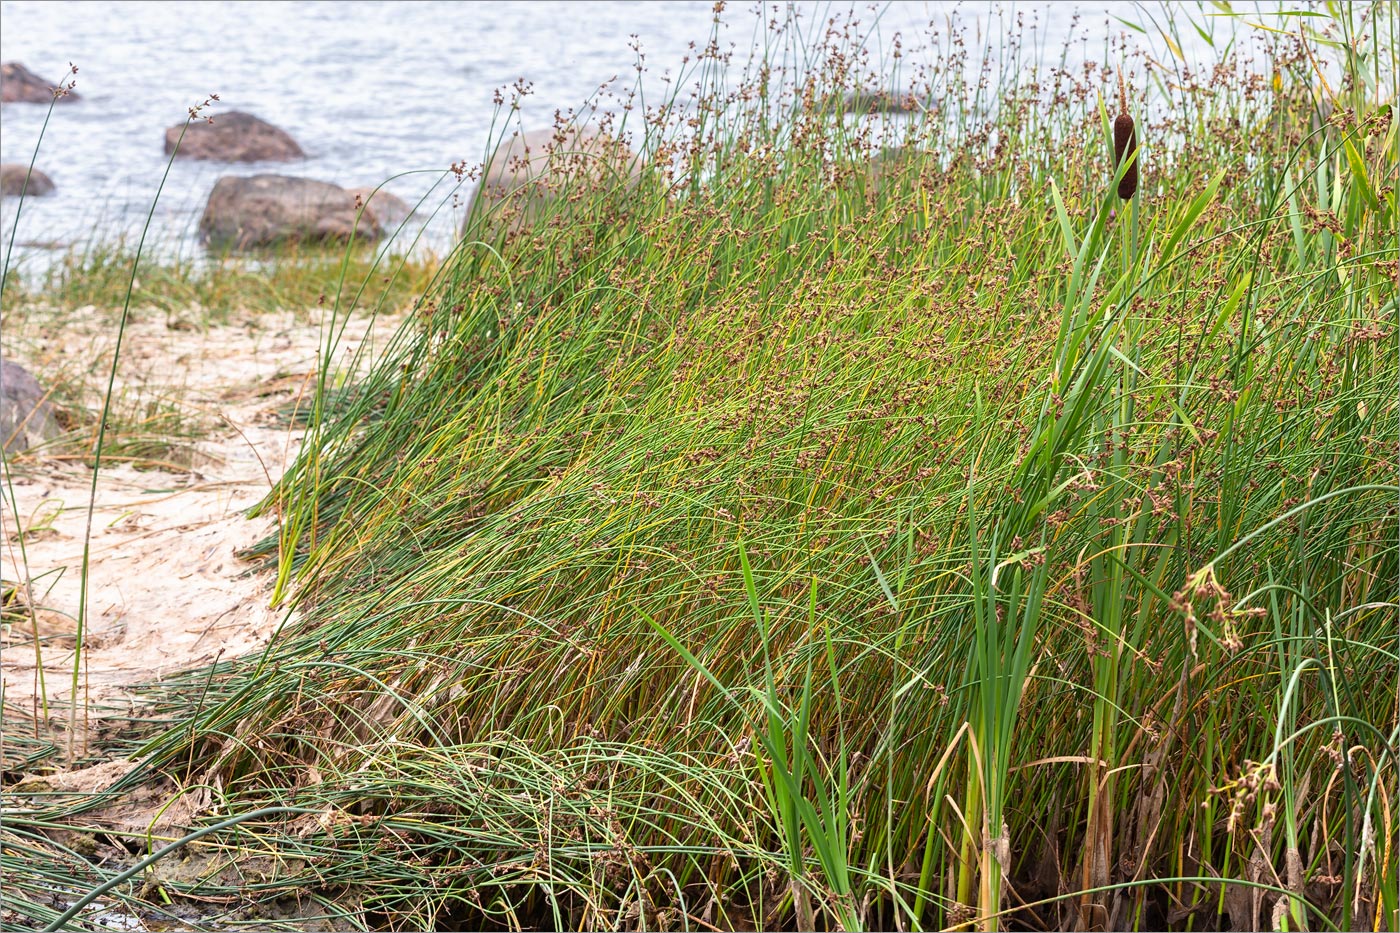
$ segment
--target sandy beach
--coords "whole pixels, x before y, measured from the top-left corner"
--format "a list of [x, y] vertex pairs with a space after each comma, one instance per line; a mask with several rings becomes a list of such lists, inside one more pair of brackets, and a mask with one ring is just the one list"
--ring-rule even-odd
[[[178, 410], [183, 428], [195, 434], [175, 462], [157, 470], [114, 461], [101, 466], [92, 512], [85, 634], [78, 694], [91, 708], [123, 707], [133, 685], [156, 683], [165, 675], [260, 649], [283, 621], [286, 612], [270, 608], [271, 575], [238, 554], [276, 530], [275, 515], [249, 519], [244, 512], [263, 498], [298, 450], [302, 431], [289, 429], [276, 410], [311, 394], [323, 339], [320, 325], [305, 314], [250, 315], [207, 327], [193, 327], [156, 311], [134, 314], [123, 339], [116, 392]], [[10, 605], [3, 634], [3, 685], [6, 719], [31, 719], [49, 701], [52, 725], [62, 731], [70, 698], [92, 475], [75, 444], [8, 462], [4, 513], [3, 574], [7, 588], [18, 581], [18, 604]], [[6, 324], [3, 347], [8, 358], [22, 360], [42, 380], [81, 373], [97, 410], [116, 338], [114, 314], [86, 308]], [[352, 322], [335, 351], [332, 367], [344, 366], [363, 341], [383, 347], [398, 319]]]

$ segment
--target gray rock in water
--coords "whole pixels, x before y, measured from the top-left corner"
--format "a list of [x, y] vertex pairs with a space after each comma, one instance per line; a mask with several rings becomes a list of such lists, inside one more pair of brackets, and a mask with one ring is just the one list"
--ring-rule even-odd
[[868, 182], [871, 187], [878, 190], [910, 178], [911, 174], [921, 166], [927, 157], [927, 153], [910, 147], [895, 147], [883, 149], [872, 156], [867, 171]]
[[165, 154], [175, 152], [177, 158], [229, 162], [290, 161], [305, 158], [305, 153], [288, 133], [253, 115], [238, 110], [212, 116], [213, 123], [200, 119], [168, 128], [165, 133]]
[[882, 113], [899, 114], [908, 114], [927, 110], [932, 111], [937, 109], [937, 105], [914, 96], [911, 92], [903, 92], [883, 90], [856, 90], [846, 93], [842, 99], [842, 110], [847, 113], [864, 114]]
[[211, 192], [199, 225], [202, 237], [210, 246], [243, 249], [270, 246], [285, 242], [345, 242], [354, 234], [360, 242], [375, 242], [381, 234], [379, 223], [370, 211], [358, 212], [354, 194], [336, 185], [304, 178], [269, 174], [247, 177], [226, 176], [219, 179]]
[[357, 196], [368, 208], [382, 229], [397, 227], [414, 213], [414, 208], [404, 200], [382, 188], [377, 190], [371, 187], [358, 187], [347, 189], [352, 196]]
[[601, 192], [635, 184], [641, 173], [640, 159], [625, 143], [591, 129], [549, 128], [514, 134], [499, 146], [488, 162], [476, 191], [468, 224], [478, 212], [501, 206], [503, 213], [510, 216], [515, 228], [537, 217], [564, 192], [572, 195], [582, 189], [591, 189]]
[[55, 417], [53, 407], [46, 399], [47, 394], [29, 372], [18, 363], [0, 357], [0, 439], [7, 453], [17, 453], [53, 440], [64, 432]]
[[[57, 85], [41, 78], [32, 72], [19, 62], [6, 62], [0, 65], [0, 102], [9, 103], [26, 103], [49, 104], [54, 98], [54, 89]], [[80, 96], [75, 92], [69, 91], [65, 94], [61, 94], [58, 99], [60, 103], [76, 101]]]
[[[27, 165], [16, 163], [2, 163], [0, 167], [0, 196], [6, 197], [17, 196], [33, 197], [51, 195], [55, 189], [54, 183], [47, 175], [37, 169], [30, 171]], [[28, 176], [28, 181], [26, 186], [26, 176]]]

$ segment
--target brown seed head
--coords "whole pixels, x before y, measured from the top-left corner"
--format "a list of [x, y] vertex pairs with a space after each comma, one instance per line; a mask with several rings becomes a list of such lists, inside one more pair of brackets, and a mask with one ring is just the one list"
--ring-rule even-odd
[[[1125, 159], [1133, 156], [1137, 149], [1134, 120], [1127, 112], [1127, 93], [1120, 73], [1119, 77], [1120, 93], [1120, 112], [1114, 123], [1115, 170], [1122, 165]], [[1117, 191], [1120, 198], [1124, 200], [1130, 200], [1136, 192], [1138, 185], [1138, 167], [1135, 158], [1119, 183]]]
[[[1128, 114], [1122, 113], [1115, 119], [1114, 127], [1115, 166], [1121, 165], [1125, 158], [1131, 157], [1136, 151], [1136, 145], [1134, 121]], [[1135, 194], [1138, 184], [1138, 168], [1135, 159], [1118, 184], [1118, 194], [1121, 199], [1128, 200]]]

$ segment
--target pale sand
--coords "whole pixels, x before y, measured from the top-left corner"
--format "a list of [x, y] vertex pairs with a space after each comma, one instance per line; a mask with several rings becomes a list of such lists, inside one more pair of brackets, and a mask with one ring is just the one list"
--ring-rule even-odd
[[[165, 399], [210, 429], [195, 445], [194, 470], [185, 473], [104, 465], [99, 476], [92, 525], [87, 621], [78, 695], [92, 709], [136, 703], [130, 687], [265, 647], [286, 616], [269, 606], [273, 576], [235, 555], [276, 530], [275, 515], [250, 520], [242, 513], [263, 498], [298, 449], [302, 433], [274, 424], [273, 411], [297, 396], [310, 400], [322, 337], [320, 326], [292, 314], [256, 315], [202, 330], [171, 328], [162, 312], [140, 314], [127, 328], [118, 373], [122, 391]], [[37, 652], [30, 621], [7, 624], [3, 639], [3, 698], [9, 723], [29, 719], [40, 706], [40, 655], [48, 702], [66, 708], [71, 691], [83, 548], [92, 473], [75, 459], [28, 457], [9, 465], [15, 503], [5, 491], [0, 563], [6, 583], [29, 581], [41, 636]], [[86, 310], [67, 312], [48, 325], [32, 316], [17, 324], [7, 319], [0, 334], [6, 354], [29, 366], [43, 384], [46, 374], [81, 372], [93, 387], [92, 406], [98, 408], [115, 339], [114, 316]], [[343, 373], [362, 342], [371, 354], [382, 351], [402, 317], [352, 320], [332, 357], [331, 373]], [[67, 709], [51, 711], [51, 726], [61, 732]], [[22, 559], [16, 529], [30, 529]]]

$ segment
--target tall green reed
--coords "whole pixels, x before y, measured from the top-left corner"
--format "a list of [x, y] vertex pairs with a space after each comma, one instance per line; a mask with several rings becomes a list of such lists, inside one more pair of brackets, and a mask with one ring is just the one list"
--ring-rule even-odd
[[[70, 63], [69, 70], [64, 76], [69, 80], [55, 88], [32, 152], [21, 192], [16, 205], [3, 265], [0, 265], [0, 308], [4, 307], [4, 294], [6, 286], [11, 282], [11, 264], [19, 223], [31, 178], [42, 142], [54, 109], [61, 97], [70, 91], [76, 82], [71, 77], [78, 70]], [[45, 682], [33, 589], [26, 571], [26, 579], [15, 584], [24, 588], [26, 606], [34, 638], [36, 670], [36, 682], [39, 704], [33, 723], [36, 738], [39, 733], [39, 717], [48, 720], [48, 696]], [[24, 530], [19, 526], [20, 519], [9, 461], [9, 451], [5, 446], [11, 438], [0, 438], [0, 470], [4, 474], [6, 505], [15, 522], [14, 538], [19, 551], [19, 566], [26, 569], [29, 565]]]

